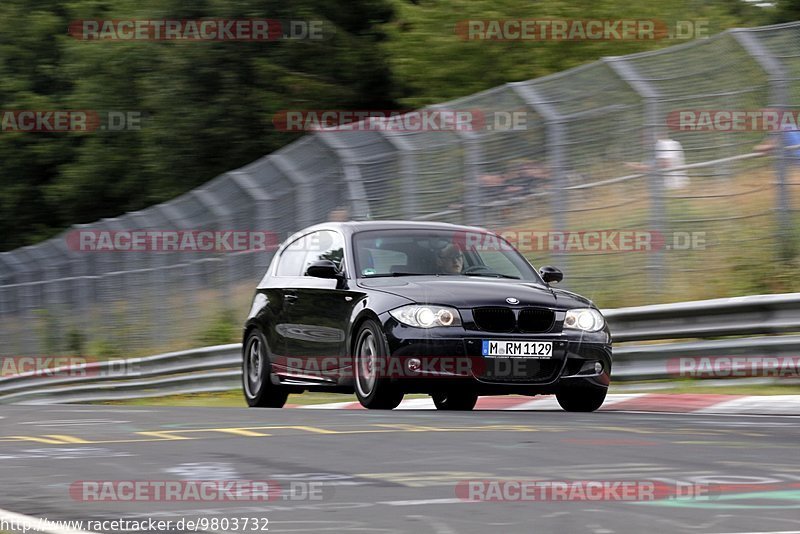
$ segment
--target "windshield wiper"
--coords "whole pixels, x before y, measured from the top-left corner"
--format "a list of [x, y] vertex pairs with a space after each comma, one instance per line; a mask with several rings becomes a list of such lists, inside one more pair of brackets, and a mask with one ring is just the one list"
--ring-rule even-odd
[[388, 277], [411, 276], [433, 276], [429, 273], [404, 272], [398, 271], [399, 272], [388, 273], [384, 273], [372, 275], [365, 275], [364, 278], [371, 278]]
[[471, 272], [467, 273], [462, 273], [463, 275], [468, 276], [493, 277], [511, 279], [519, 280], [520, 277], [509, 275], [493, 272]]

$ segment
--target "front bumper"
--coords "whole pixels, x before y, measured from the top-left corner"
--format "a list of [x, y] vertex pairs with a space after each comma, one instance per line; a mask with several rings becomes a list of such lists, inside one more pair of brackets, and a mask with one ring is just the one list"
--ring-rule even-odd
[[[382, 320], [389, 348], [390, 368], [403, 370], [401, 374], [388, 377], [404, 391], [425, 393], [448, 389], [470, 387], [481, 393], [507, 394], [512, 393], [531, 394], [554, 393], [565, 383], [605, 389], [609, 386], [612, 361], [611, 339], [608, 330], [592, 333], [572, 331], [539, 334], [524, 334], [516, 333], [498, 334], [482, 332], [461, 327], [421, 329], [403, 325], [387, 314]], [[483, 357], [481, 352], [483, 339], [518, 341], [549, 341], [553, 343], [553, 356], [547, 359]], [[414, 364], [416, 359], [421, 363], [415, 372], [409, 371], [409, 363]], [[599, 362], [603, 369], [597, 373], [594, 365]]]

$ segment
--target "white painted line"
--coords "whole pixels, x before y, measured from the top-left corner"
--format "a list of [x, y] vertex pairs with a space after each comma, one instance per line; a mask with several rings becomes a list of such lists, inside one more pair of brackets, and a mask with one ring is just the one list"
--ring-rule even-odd
[[347, 402], [332, 403], [320, 404], [315, 404], [299, 406], [298, 408], [303, 409], [328, 409], [332, 410], [339, 409], [344, 409], [353, 404], [353, 401]]
[[[506, 408], [508, 410], [518, 410], [563, 411], [558, 403], [555, 395], [547, 395], [524, 402], [518, 405]], [[641, 397], [646, 396], [646, 393], [637, 393], [635, 394], [611, 394], [607, 396], [601, 409], [602, 410], [621, 402]]]
[[[634, 404], [626, 409], [613, 409], [615, 405], [629, 400], [649, 397], [649, 393], [635, 393], [631, 394], [609, 394], [599, 411], [607, 413], [621, 413], [671, 415], [739, 416], [760, 417], [800, 417], [800, 395], [749, 396], [722, 402], [702, 409], [690, 411], [655, 411], [638, 408]], [[495, 409], [511, 411], [562, 411], [554, 395], [549, 395], [529, 400], [522, 400], [517, 404]], [[402, 410], [435, 410], [432, 400], [427, 397], [419, 399], [410, 399], [403, 401], [397, 409]], [[350, 402], [341, 402], [300, 406], [297, 408], [335, 410], [348, 408], [358, 403]], [[482, 410], [481, 399], [489, 397], [481, 397], [475, 410]]]
[[537, 398], [528, 401], [524, 401], [517, 405], [506, 408], [506, 410], [556, 410], [561, 411], [562, 409], [554, 396], [547, 396], [545, 397]]
[[403, 400], [397, 409], [404, 410], [436, 409], [432, 399], [428, 397], [423, 398]]
[[20, 530], [30, 530], [47, 534], [96, 534], [91, 532], [70, 528], [60, 525], [58, 521], [45, 520], [44, 518], [38, 518], [0, 509], [0, 522], [3, 521], [14, 526], [21, 526]]
[[648, 393], [635, 393], [633, 394], [611, 394], [607, 396], [602, 407], [611, 406], [618, 403], [629, 400], [648, 396]]
[[[53, 409], [47, 411], [54, 413], [77, 413], [89, 411], [93, 412], [114, 413], [152, 413], [156, 411], [152, 409], [144, 409], [118, 408], [113, 406], [95, 405], [73, 405], [75, 409]], [[85, 408], [81, 410], [80, 406], [85, 406]], [[86, 408], [93, 408], [90, 410], [84, 409]], [[56, 407], [60, 405], [52, 405]]]
[[796, 419], [800, 417], [800, 413], [796, 414], [769, 414], [747, 413], [735, 413], [679, 412], [657, 411], [659, 412], [646, 411], [631, 409], [626, 410], [608, 410], [603, 413], [630, 414], [656, 416], [670, 415], [700, 417], [700, 416], [713, 417], [736, 417], [765, 418], [781, 418]]
[[749, 396], [722, 402], [698, 411], [697, 413], [710, 414], [715, 413], [732, 414], [730, 413], [741, 414], [784, 415], [800, 415], [800, 395], [771, 395], [769, 396]]
[[717, 534], [800, 534], [800, 531], [794, 530], [796, 531], [757, 531], [759, 532], [754, 531], [746, 532], [724, 533], [714, 533]]
[[411, 506], [435, 504], [450, 504], [461, 503], [470, 504], [474, 502], [480, 502], [478, 501], [473, 501], [456, 498], [442, 498], [440, 499], [408, 500], [390, 501], [380, 501], [375, 504], [381, 504], [393, 506]]

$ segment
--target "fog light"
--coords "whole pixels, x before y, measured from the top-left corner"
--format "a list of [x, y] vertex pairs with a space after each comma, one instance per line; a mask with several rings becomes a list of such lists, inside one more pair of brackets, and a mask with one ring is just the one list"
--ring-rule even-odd
[[595, 373], [599, 374], [602, 373], [603, 369], [603, 364], [600, 362], [596, 362], [594, 366], [595, 372]]
[[415, 372], [419, 370], [421, 367], [421, 362], [419, 359], [415, 358], [411, 358], [407, 360], [407, 368], [411, 371]]

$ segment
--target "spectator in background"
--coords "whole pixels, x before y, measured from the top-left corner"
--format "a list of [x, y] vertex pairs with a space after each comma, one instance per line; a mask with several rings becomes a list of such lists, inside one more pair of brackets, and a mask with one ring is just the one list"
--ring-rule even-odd
[[[784, 147], [796, 146], [800, 145], [800, 130], [787, 124], [781, 131], [782, 142]], [[779, 137], [776, 133], [768, 136], [764, 141], [754, 147], [754, 151], [764, 153], [773, 151], [778, 148]], [[786, 157], [796, 163], [800, 163], [800, 147], [787, 151]]]
[[523, 160], [512, 163], [504, 176], [505, 193], [511, 198], [518, 198], [522, 196], [541, 191], [548, 177], [548, 172], [545, 166], [534, 161]]
[[[685, 162], [684, 152], [681, 143], [665, 136], [657, 140], [655, 148], [656, 156], [656, 163], [659, 169], [667, 169], [684, 166]], [[689, 184], [688, 172], [684, 169], [670, 171], [670, 170], [663, 171], [664, 179], [664, 185], [666, 189], [685, 189]]]
[[479, 183], [482, 190], [482, 196], [487, 200], [495, 200], [500, 198], [505, 189], [505, 177], [501, 174], [484, 174], [479, 177]]
[[345, 222], [350, 219], [349, 210], [344, 206], [338, 206], [330, 211], [328, 217], [328, 221], [333, 222]]
[[[666, 132], [660, 132], [654, 148], [656, 166], [661, 172], [664, 178], [664, 188], [670, 190], [677, 190], [686, 188], [689, 184], [689, 176], [685, 169], [669, 170], [678, 167], [686, 165], [683, 147], [679, 141], [671, 139], [666, 135]], [[644, 163], [626, 163], [627, 167], [643, 172], [650, 172], [651, 168], [650, 164]]]

